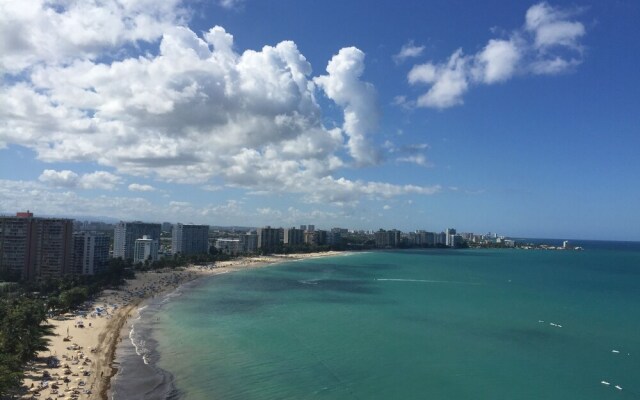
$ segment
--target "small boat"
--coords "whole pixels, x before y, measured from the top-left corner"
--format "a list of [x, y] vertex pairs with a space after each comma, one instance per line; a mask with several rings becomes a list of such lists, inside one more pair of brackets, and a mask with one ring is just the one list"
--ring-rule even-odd
[[601, 381], [601, 384], [608, 386], [610, 385], [610, 383], [606, 381], [602, 380], [604, 381]]
[[623, 390], [623, 388], [618, 385], [616, 385], [615, 388], [619, 390]]

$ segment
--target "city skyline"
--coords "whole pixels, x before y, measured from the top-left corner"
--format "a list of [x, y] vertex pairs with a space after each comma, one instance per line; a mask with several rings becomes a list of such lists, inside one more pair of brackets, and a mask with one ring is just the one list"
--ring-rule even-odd
[[470, 232], [496, 232], [515, 237], [638, 240], [640, 187], [634, 184], [638, 175], [640, 80], [633, 78], [640, 45], [634, 39], [640, 4], [622, 1], [609, 4], [564, 1], [457, 4], [442, 1], [393, 3], [338, 2], [172, 1], [149, 5], [144, 1], [112, 2], [0, 2], [0, 119], [0, 214], [29, 209], [36, 214], [231, 226], [295, 226], [308, 223], [368, 230], [387, 229], [439, 231], [451, 226]]

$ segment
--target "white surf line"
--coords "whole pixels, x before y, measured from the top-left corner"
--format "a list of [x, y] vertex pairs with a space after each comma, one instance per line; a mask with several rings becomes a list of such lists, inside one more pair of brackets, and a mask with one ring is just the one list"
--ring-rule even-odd
[[376, 278], [377, 281], [381, 281], [404, 282], [409, 282], [432, 283], [444, 283], [459, 284], [476, 285], [480, 285], [480, 283], [474, 282], [453, 281], [437, 280], [432, 280], [412, 279], [390, 278]]

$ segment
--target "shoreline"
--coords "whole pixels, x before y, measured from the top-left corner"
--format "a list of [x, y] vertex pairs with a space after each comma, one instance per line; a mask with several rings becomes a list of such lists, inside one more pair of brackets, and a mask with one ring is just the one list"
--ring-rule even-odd
[[[129, 280], [118, 290], [106, 290], [84, 309], [66, 314], [63, 318], [46, 320], [53, 326], [53, 334], [47, 337], [50, 341], [46, 350], [39, 352], [36, 361], [27, 364], [22, 389], [22, 399], [74, 396], [79, 399], [108, 399], [112, 382], [119, 370], [115, 364], [117, 350], [122, 340], [129, 340], [129, 327], [132, 317], [138, 316], [138, 310], [156, 296], [168, 294], [186, 283], [202, 277], [210, 276], [247, 269], [259, 268], [289, 261], [343, 255], [350, 252], [328, 252], [248, 257], [202, 266], [189, 266], [184, 269], [138, 272], [135, 279]], [[59, 361], [59, 366], [48, 366], [46, 360], [54, 357]]]

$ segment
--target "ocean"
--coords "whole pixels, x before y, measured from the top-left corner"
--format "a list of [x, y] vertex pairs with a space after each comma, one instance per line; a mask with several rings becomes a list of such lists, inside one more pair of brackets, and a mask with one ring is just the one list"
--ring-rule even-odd
[[298, 261], [200, 279], [148, 305], [134, 325], [131, 341], [118, 349], [119, 372], [113, 384], [113, 399], [159, 398], [192, 400], [209, 399], [561, 399], [640, 399], [640, 243], [577, 242], [585, 251], [558, 251], [499, 249], [377, 251]]

